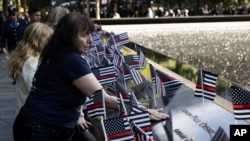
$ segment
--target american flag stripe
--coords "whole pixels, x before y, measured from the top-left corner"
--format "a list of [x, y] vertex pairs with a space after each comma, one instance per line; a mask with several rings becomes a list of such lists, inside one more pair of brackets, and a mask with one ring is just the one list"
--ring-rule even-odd
[[229, 138], [223, 128], [219, 127], [215, 134], [212, 138], [211, 141], [229, 141]]
[[103, 116], [103, 110], [92, 110], [92, 112], [88, 112], [89, 116], [92, 117], [99, 116]]
[[166, 92], [164, 87], [159, 77], [160, 76], [156, 76], [155, 78], [156, 84], [155, 82], [156, 89], [156, 93], [161, 95], [162, 96], [166, 96]]
[[250, 119], [250, 91], [246, 88], [234, 85], [233, 84], [230, 88], [232, 96], [232, 100], [234, 112], [235, 119]]
[[171, 96], [171, 94], [174, 94], [172, 93], [179, 89], [180, 86], [184, 84], [180, 81], [172, 77], [161, 71], [157, 70], [154, 72], [156, 72], [156, 76], [159, 76], [161, 82], [164, 88], [165, 92], [165, 94], [163, 93], [161, 94], [167, 96]]
[[91, 118], [97, 116], [105, 116], [105, 106], [103, 94], [103, 90], [101, 90], [96, 92], [88, 99], [88, 101], [86, 103], [88, 113]]
[[127, 32], [123, 33], [122, 33], [118, 35], [112, 35], [111, 38], [112, 38], [109, 43], [110, 47], [112, 48], [119, 47], [130, 42], [128, 36]]
[[149, 115], [149, 113], [138, 107], [133, 106], [131, 113], [128, 116], [129, 120], [134, 123], [139, 127], [146, 130], [142, 130], [145, 131], [147, 135], [151, 136], [153, 135], [152, 130], [151, 123]]
[[126, 55], [128, 56], [124, 56], [125, 63], [130, 67], [136, 69], [140, 69], [139, 56], [137, 55]]
[[122, 140], [126, 141], [131, 139], [131, 137], [130, 136], [126, 137], [123, 136], [131, 135], [131, 131], [124, 131], [126, 132], [122, 132], [118, 134], [109, 135], [108, 137], [109, 141], [122, 141]]
[[100, 57], [100, 55], [105, 55], [105, 50], [102, 44], [97, 45], [95, 46], [97, 51], [97, 53]]
[[156, 82], [156, 73], [154, 68], [152, 64], [149, 64], [151, 77], [152, 83], [155, 84]]
[[245, 105], [238, 104], [234, 104], [233, 107], [235, 109], [250, 109], [250, 104], [243, 104]]
[[147, 61], [145, 56], [141, 50], [140, 47], [136, 46], [136, 50], [139, 57], [139, 61], [140, 65], [141, 68], [145, 68], [147, 64]]
[[116, 77], [116, 71], [114, 65], [109, 65], [111, 66], [104, 66], [96, 68], [93, 68], [91, 69], [97, 79], [101, 84], [105, 84], [114, 82]]
[[[209, 91], [203, 91], [205, 90], [202, 91], [198, 92], [200, 91], [195, 91], [195, 96], [198, 97], [202, 97], [205, 96], [203, 97], [210, 100], [214, 100], [214, 99], [216, 95], [216, 94], [208, 92]], [[203, 93], [202, 94], [202, 92], [203, 92]]]
[[[214, 87], [206, 86], [208, 85], [203, 85], [203, 89], [208, 91], [215, 92], [216, 92], [216, 89], [214, 85]], [[198, 84], [197, 83], [196, 88], [201, 89], [202, 89], [202, 84]]]
[[139, 73], [138, 71], [134, 69], [130, 69], [130, 71], [134, 81], [135, 81], [136, 84], [139, 84], [147, 81], [147, 79], [144, 75]]
[[130, 124], [126, 117], [122, 118], [123, 117], [117, 117], [119, 118], [115, 118], [104, 120], [103, 123], [103, 128], [106, 134], [108, 140], [111, 141], [124, 141], [133, 140], [133, 134], [131, 129]]
[[108, 87], [106, 91], [109, 95], [117, 96], [116, 95], [116, 89], [113, 83], [108, 83], [107, 86]]
[[[243, 114], [242, 112], [242, 115], [236, 112], [234, 112], [235, 116], [234, 115], [235, 119], [250, 119], [250, 112], [246, 113]], [[246, 115], [247, 114], [249, 115]]]
[[139, 127], [134, 123], [131, 123], [131, 127], [133, 131], [135, 138], [136, 141], [154, 141], [153, 138], [148, 136], [144, 131], [145, 129], [144, 130]]
[[116, 90], [116, 94], [119, 99], [120, 95], [121, 95], [124, 101], [127, 101], [125, 100], [130, 101], [130, 96], [128, 92], [123, 86], [123, 85], [116, 81], [115, 84]]
[[215, 74], [205, 71], [201, 70], [199, 70], [198, 79], [196, 85], [196, 87], [194, 95], [197, 97], [203, 97], [210, 100], [214, 100], [214, 99], [216, 96], [216, 83], [218, 76], [219, 75]]
[[114, 53], [114, 51], [107, 47], [105, 49], [105, 53], [106, 59], [107, 57], [110, 61], [113, 57]]
[[125, 63], [122, 64], [123, 70], [122, 69], [123, 73], [124, 79], [126, 81], [132, 79], [132, 75], [131, 75], [129, 66]]
[[118, 51], [120, 50], [115, 49], [114, 54], [112, 59], [111, 57], [111, 62], [116, 66], [119, 68], [121, 67], [124, 60], [124, 59], [123, 55]]

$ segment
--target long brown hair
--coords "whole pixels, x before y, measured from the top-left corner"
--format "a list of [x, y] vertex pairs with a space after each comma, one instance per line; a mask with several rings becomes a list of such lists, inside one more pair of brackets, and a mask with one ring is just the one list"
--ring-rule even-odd
[[57, 25], [54, 33], [41, 55], [41, 59], [47, 61], [45, 60], [50, 60], [57, 56], [61, 55], [68, 52], [76, 52], [77, 48], [76, 44], [76, 40], [79, 33], [80, 32], [81, 32], [87, 35], [88, 34], [92, 33], [94, 30], [94, 24], [92, 20], [90, 18], [79, 13], [69, 13], [62, 17], [58, 24]]

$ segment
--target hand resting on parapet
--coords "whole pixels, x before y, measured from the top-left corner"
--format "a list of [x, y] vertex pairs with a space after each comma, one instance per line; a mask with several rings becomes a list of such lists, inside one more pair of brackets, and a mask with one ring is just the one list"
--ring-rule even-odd
[[153, 121], [158, 121], [165, 120], [169, 118], [169, 115], [163, 112], [163, 108], [160, 108], [156, 109], [148, 109], [148, 111], [150, 115], [150, 119]]

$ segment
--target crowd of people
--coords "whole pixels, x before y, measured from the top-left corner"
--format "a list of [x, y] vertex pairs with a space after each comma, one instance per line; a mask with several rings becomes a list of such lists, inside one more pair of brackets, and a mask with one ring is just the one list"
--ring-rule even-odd
[[[86, 133], [91, 126], [91, 122], [85, 119], [87, 115], [81, 110], [85, 103], [87, 97], [91, 97], [94, 94], [104, 89], [90, 69], [88, 63], [82, 56], [83, 53], [87, 52], [91, 45], [92, 41], [92, 34], [94, 30], [94, 24], [91, 18], [76, 12], [70, 12], [67, 8], [59, 7], [54, 8], [49, 15], [46, 22], [41, 22], [41, 8], [34, 6], [30, 6], [28, 12], [28, 16], [24, 18], [19, 18], [17, 9], [9, 9], [8, 15], [5, 20], [4, 16], [1, 17], [1, 53], [5, 53], [8, 57], [8, 61], [7, 66], [10, 77], [15, 85], [17, 96], [17, 115], [13, 127], [13, 135], [15, 141], [45, 141], [64, 141], [97, 140], [92, 134]], [[162, 108], [158, 109], [146, 109], [150, 114], [150, 120], [159, 121], [167, 119], [168, 115], [164, 113]], [[117, 97], [109, 95], [104, 91], [102, 91], [107, 107], [111, 109], [118, 110], [118, 102]]]

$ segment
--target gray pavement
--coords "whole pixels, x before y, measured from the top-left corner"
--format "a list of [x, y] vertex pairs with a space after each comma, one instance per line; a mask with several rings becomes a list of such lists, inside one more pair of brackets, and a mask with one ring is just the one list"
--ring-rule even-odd
[[15, 86], [11, 84], [12, 82], [12, 81], [8, 76], [8, 74], [6, 68], [6, 64], [7, 60], [6, 55], [5, 55], [1, 53], [0, 56], [0, 141], [13, 141], [12, 131], [12, 127], [13, 123], [16, 113], [16, 101], [15, 97], [16, 93], [15, 90]]

